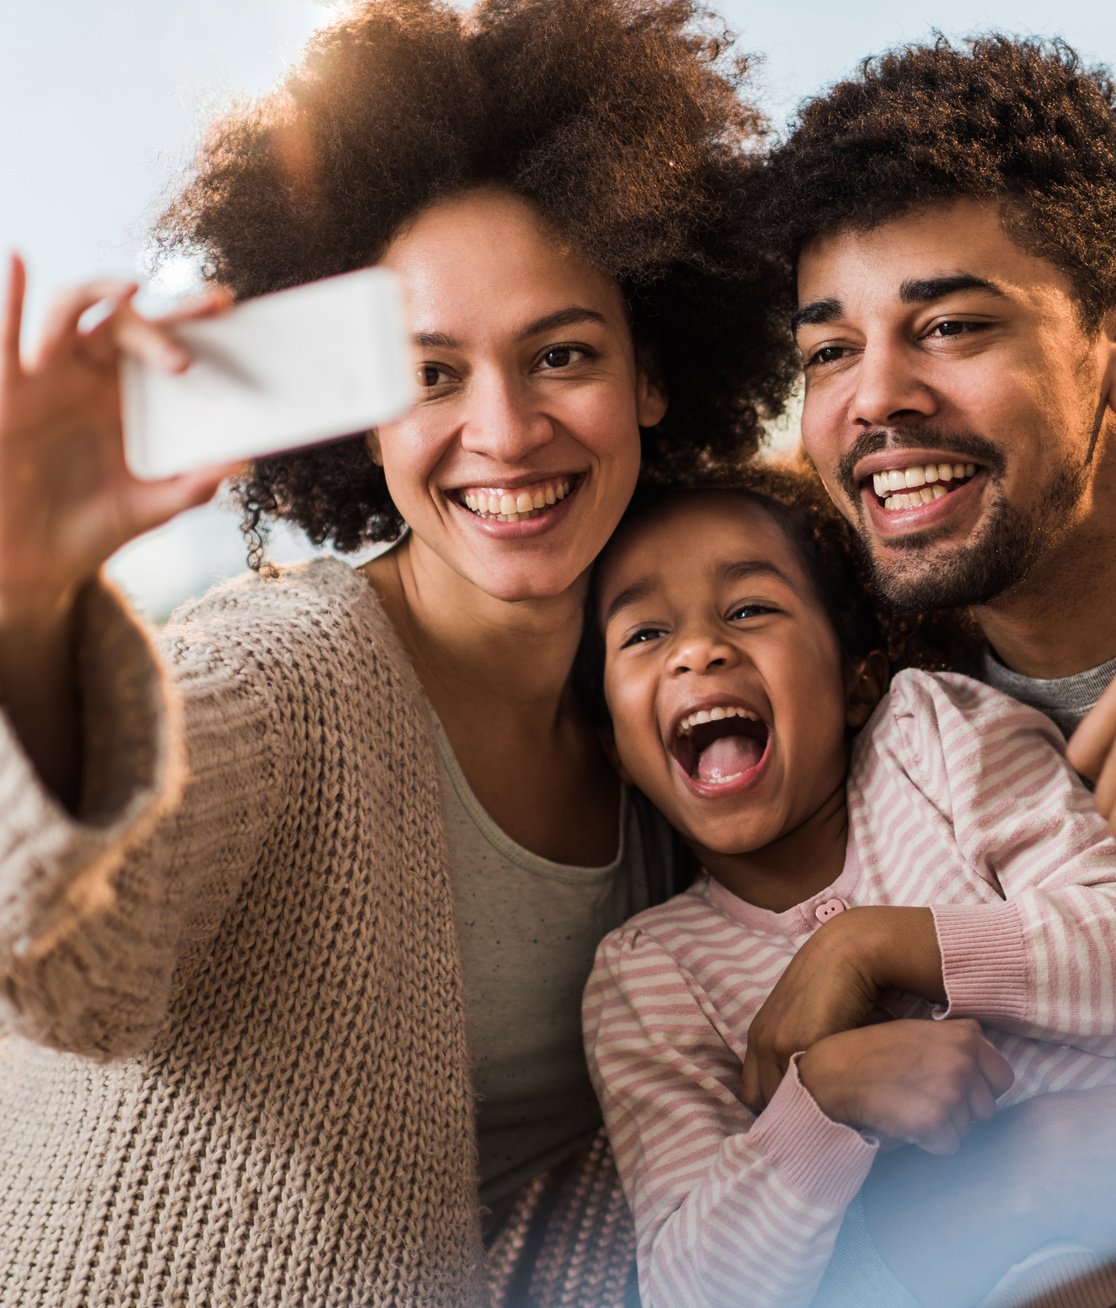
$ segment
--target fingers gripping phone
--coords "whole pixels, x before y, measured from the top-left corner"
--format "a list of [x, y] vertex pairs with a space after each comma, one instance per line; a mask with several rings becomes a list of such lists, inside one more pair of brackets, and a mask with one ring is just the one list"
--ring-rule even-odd
[[360, 432], [402, 414], [414, 398], [414, 375], [398, 279], [385, 268], [368, 268], [245, 301], [218, 317], [175, 325], [174, 334], [191, 355], [191, 365], [181, 374], [166, 374], [127, 358], [121, 367], [125, 457], [133, 473], [142, 478], [162, 478], [208, 465], [270, 454]]

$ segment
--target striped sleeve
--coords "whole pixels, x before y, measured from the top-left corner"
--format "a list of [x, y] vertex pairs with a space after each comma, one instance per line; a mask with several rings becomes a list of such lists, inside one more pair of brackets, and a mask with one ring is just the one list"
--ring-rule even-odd
[[991, 688], [957, 675], [906, 674], [895, 700], [896, 725], [903, 734], [907, 765], [919, 768], [919, 784], [929, 800], [952, 820], [956, 841], [965, 863], [1002, 896], [981, 904], [951, 902], [948, 893], [933, 906], [948, 1004], [943, 1016], [971, 1016], [1016, 1034], [1062, 1043], [1116, 1057], [1116, 846], [1086, 789], [1064, 759], [1064, 742], [1048, 718]]
[[660, 941], [636, 926], [613, 933], [601, 945], [585, 996], [585, 1023], [590, 1065], [637, 1232], [641, 1295], [645, 1308], [730, 1305], [789, 1308], [809, 1304], [827, 1263], [845, 1211], [869, 1171], [876, 1149], [855, 1130], [826, 1118], [802, 1085], [793, 1064], [766, 1110], [756, 1119], [740, 1101], [741, 1062], [714, 1022], [709, 998]]

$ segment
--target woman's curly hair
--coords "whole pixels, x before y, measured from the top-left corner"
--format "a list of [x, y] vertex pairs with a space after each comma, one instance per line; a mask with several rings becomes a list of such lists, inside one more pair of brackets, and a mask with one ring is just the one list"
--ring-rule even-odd
[[1007, 232], [1025, 249], [1061, 267], [1074, 288], [1083, 324], [1092, 329], [1116, 300], [1116, 93], [1109, 71], [1085, 68], [1066, 44], [988, 35], [955, 45], [943, 37], [929, 45], [904, 47], [864, 61], [858, 74], [804, 105], [791, 137], [769, 157], [766, 229], [791, 265], [811, 240], [843, 229], [867, 230], [916, 206], [963, 197], [1001, 204]]
[[[854, 529], [834, 506], [813, 466], [804, 459], [784, 462], [757, 460], [742, 469], [703, 479], [688, 488], [642, 481], [613, 538], [620, 543], [627, 527], [654, 516], [661, 507], [680, 495], [730, 491], [758, 505], [783, 528], [846, 657], [857, 660], [878, 649], [886, 654], [892, 674], [906, 667], [976, 672], [981, 646], [978, 628], [965, 610], [924, 613], [900, 612], [891, 607], [874, 588], [868, 558]], [[599, 597], [596, 582], [600, 563], [609, 556], [610, 542], [597, 562], [587, 598], [584, 633], [575, 670], [575, 684], [593, 720], [607, 721], [603, 690], [604, 644], [597, 613]]]
[[[209, 130], [190, 178], [160, 219], [156, 233], [158, 257], [181, 252], [201, 257], [205, 278], [224, 283], [241, 299], [374, 262], [406, 220], [440, 199], [478, 185], [501, 185], [534, 204], [591, 261], [617, 280], [629, 306], [636, 345], [669, 396], [669, 414], [643, 438], [645, 461], [673, 470], [738, 462], [756, 451], [763, 418], [778, 412], [796, 371], [789, 337], [775, 303], [776, 270], [750, 238], [763, 119], [741, 96], [747, 62], [730, 54], [731, 34], [689, 0], [482, 0], [466, 14], [436, 0], [363, 0], [312, 39], [302, 61], [270, 96], [235, 109]], [[313, 450], [258, 460], [236, 489], [257, 563], [266, 518], [290, 518], [314, 540], [347, 551], [398, 535], [402, 522], [360, 436]]]

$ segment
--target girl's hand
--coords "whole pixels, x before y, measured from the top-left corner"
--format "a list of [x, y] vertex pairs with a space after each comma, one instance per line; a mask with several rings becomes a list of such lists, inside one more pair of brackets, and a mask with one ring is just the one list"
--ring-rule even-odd
[[[124, 463], [120, 416], [119, 359], [125, 354], [168, 372], [184, 371], [190, 360], [171, 334], [175, 323], [219, 313], [230, 304], [226, 292], [210, 293], [161, 318], [146, 320], [131, 305], [136, 285], [113, 280], [95, 281], [61, 296], [52, 306], [39, 348], [27, 359], [21, 354], [20, 339], [26, 278], [22, 260], [12, 256], [0, 320], [0, 629], [26, 622], [34, 628], [66, 608], [70, 598], [124, 542], [209, 498], [230, 469], [218, 469], [147, 483], [133, 477]], [[91, 330], [81, 329], [84, 312], [101, 302], [108, 305], [107, 315]]]
[[1097, 808], [1107, 821], [1112, 832], [1116, 836], [1116, 682], [1112, 682], [1069, 739], [1066, 754], [1071, 766], [1095, 783], [1094, 796]]
[[939, 1022], [903, 1020], [847, 1031], [821, 1040], [802, 1055], [798, 1065], [800, 1079], [830, 1119], [912, 1145], [934, 1155], [954, 1154], [974, 1121], [984, 1121], [994, 1116], [996, 1098], [1009, 1088], [1014, 1078], [1010, 1066], [982, 1034], [979, 1024], [969, 1018]]
[[930, 909], [886, 906], [871, 906], [843, 911], [824, 924], [804, 943], [768, 996], [748, 1029], [741, 1099], [757, 1115], [777, 1090], [791, 1057], [826, 1037], [875, 1021], [880, 993], [895, 988], [936, 1002], [944, 999], [941, 959]]

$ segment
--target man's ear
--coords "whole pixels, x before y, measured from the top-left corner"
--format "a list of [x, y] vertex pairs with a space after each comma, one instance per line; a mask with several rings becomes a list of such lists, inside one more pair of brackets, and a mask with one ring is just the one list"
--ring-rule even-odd
[[597, 730], [600, 741], [605, 752], [615, 770], [624, 784], [629, 785], [633, 784], [632, 779], [623, 765], [616, 748], [614, 733], [611, 721], [607, 721], [598, 725]]
[[889, 683], [890, 670], [886, 654], [876, 649], [861, 659], [852, 661], [846, 684], [846, 725], [852, 729], [859, 729], [868, 719], [885, 692]]
[[370, 429], [365, 436], [365, 444], [372, 460], [375, 464], [382, 467], [382, 459], [378, 434], [375, 429]]

